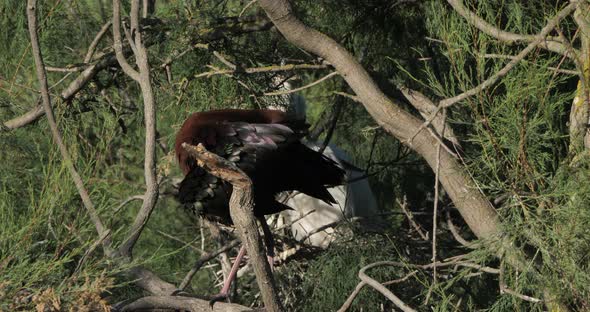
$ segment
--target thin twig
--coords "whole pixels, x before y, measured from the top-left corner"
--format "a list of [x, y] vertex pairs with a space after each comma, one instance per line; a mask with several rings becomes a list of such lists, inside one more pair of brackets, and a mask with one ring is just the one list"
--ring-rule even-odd
[[79, 72], [84, 70], [88, 67], [83, 65], [82, 66], [62, 67], [55, 67], [47, 66], [45, 67], [48, 72], [62, 72], [66, 73]]
[[339, 75], [339, 73], [335, 71], [311, 83], [301, 87], [288, 90], [279, 91], [271, 92], [264, 93], [265, 96], [269, 96], [284, 95], [297, 92], [308, 88], [318, 84], [334, 76]]
[[[487, 53], [485, 54], [481, 54], [478, 56], [485, 58], [509, 59], [513, 59], [516, 57], [511, 55], [497, 54], [491, 53]], [[550, 66], [546, 68], [555, 72], [570, 75], [579, 75], [579, 71], [575, 70], [564, 69], [557, 67], [552, 67]], [[526, 59], [521, 61], [526, 62]]]
[[213, 259], [222, 253], [226, 252], [239, 245], [241, 240], [235, 239], [230, 242], [224, 246], [214, 251], [203, 254], [195, 263], [189, 272], [188, 272], [179, 286], [179, 290], [186, 290], [192, 279], [198, 270], [207, 262]]
[[[64, 162], [68, 169], [84, 205], [100, 237], [107, 236], [108, 229], [105, 228], [85, 187], [83, 181], [76, 168], [64, 142], [54, 116], [51, 104], [45, 71], [43, 60], [40, 49], [37, 32], [36, 0], [28, 0], [27, 11], [28, 26], [31, 39], [32, 52], [35, 61], [37, 76], [40, 84], [42, 101], [44, 109], [52, 134], [54, 140], [58, 146]], [[106, 255], [112, 255], [111, 243], [110, 239], [107, 238], [101, 241]]]
[[[239, 71], [241, 73], [249, 74], [269, 72], [279, 72], [296, 70], [319, 69], [324, 69], [329, 67], [327, 65], [305, 64], [288, 64], [284, 65], [275, 65], [259, 67], [244, 68], [240, 68]], [[239, 70], [234, 68], [235, 69], [228, 69], [224, 70], [220, 69], [216, 69], [212, 71], [205, 72], [195, 75], [195, 78], [208, 77], [215, 75], [219, 75], [232, 74], [237, 72]]]
[[417, 311], [406, 304], [392, 292], [382, 284], [367, 275], [366, 275], [365, 271], [372, 268], [379, 266], [386, 265], [390, 264], [387, 262], [375, 262], [364, 267], [359, 271], [358, 275], [361, 280], [381, 293], [396, 305], [400, 309], [405, 312], [414, 312]]
[[584, 64], [580, 58], [578, 52], [574, 49], [572, 45], [565, 35], [563, 33], [559, 27], [554, 28], [558, 33], [564, 44], [567, 49], [567, 53], [571, 54], [574, 61], [574, 63], [578, 72], [578, 76], [582, 84], [585, 88], [588, 88], [585, 77], [584, 72]]
[[474, 243], [469, 242], [462, 237], [459, 233], [456, 227], [452, 222], [450, 214], [450, 211], [447, 209], [446, 211], [447, 225], [455, 240], [465, 247], [472, 249], [476, 248]]
[[[363, 287], [367, 285], [364, 281], [360, 281], [357, 285], [354, 290], [349, 296], [345, 302], [337, 312], [344, 312], [348, 310], [352, 304], [354, 300], [358, 295], [362, 289]], [[386, 282], [380, 283], [385, 286], [399, 283], [403, 282], [416, 275], [419, 272], [416, 270], [414, 270], [403, 277], [401, 278]]]
[[118, 206], [114, 209], [113, 214], [115, 214], [119, 212], [123, 207], [129, 203], [134, 200], [144, 200], [144, 196], [142, 195], [133, 195], [135, 196], [131, 196], [126, 199]]
[[241, 17], [249, 7], [257, 1], [258, 0], [252, 0], [245, 6], [244, 7], [239, 14], [238, 17]]
[[[437, 224], [439, 196], [440, 163], [441, 143], [439, 143], [437, 147], [437, 157], [435, 173], [435, 190], [434, 198], [433, 219], [432, 242], [432, 253], [433, 275], [433, 283], [430, 285], [428, 293], [426, 297], [424, 305], [427, 305], [433, 290], [436, 286], [437, 280], [436, 257], [437, 253], [436, 242], [437, 244]], [[444, 136], [445, 129], [446, 123], [446, 108], [442, 115], [442, 125], [441, 136], [445, 137]]]
[[420, 225], [415, 222], [414, 219], [412, 212], [408, 210], [407, 203], [407, 198], [405, 194], [404, 193], [403, 200], [404, 201], [400, 201], [397, 197], [396, 200], [397, 204], [399, 205], [403, 212], [406, 216], [410, 224], [417, 232], [424, 241], [428, 241], [429, 239], [428, 234], [423, 231]]
[[99, 245], [103, 244], [103, 243], [106, 239], [110, 237], [110, 230], [106, 230], [106, 231], [102, 233], [99, 237], [86, 251], [82, 257], [79, 261], [74, 271], [74, 275], [79, 273], [81, 268], [85, 263], [88, 258], [94, 251]]
[[500, 294], [505, 294], [503, 293], [509, 294], [525, 301], [531, 302], [534, 303], [539, 303], [543, 302], [543, 300], [529, 296], [518, 293], [515, 291], [508, 288], [504, 280], [504, 276], [503, 261], [502, 263], [499, 272], [499, 282]]
[[108, 30], [112, 23], [112, 21], [109, 21], [103, 25], [91, 43], [89, 47], [84, 59], [84, 63], [87, 63], [91, 61], [97, 46]]

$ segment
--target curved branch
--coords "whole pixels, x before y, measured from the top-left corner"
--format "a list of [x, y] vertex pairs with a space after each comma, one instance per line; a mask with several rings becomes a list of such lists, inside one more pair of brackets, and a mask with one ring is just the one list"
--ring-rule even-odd
[[[302, 24], [293, 14], [289, 3], [285, 0], [259, 0], [258, 2], [263, 8], [282, 34], [292, 43], [325, 59], [334, 67], [347, 82], [370, 115], [388, 132], [400, 140], [405, 141], [420, 127], [421, 121], [411, 114], [403, 110], [401, 103], [389, 99], [379, 88], [367, 72], [350, 53], [332, 39], [321, 33]], [[479, 238], [493, 238], [501, 235], [501, 228], [495, 211], [489, 202], [478, 190], [475, 184], [462, 166], [446, 150], [441, 152], [440, 163], [440, 175], [441, 183], [472, 230]], [[426, 159], [432, 168], [436, 168], [437, 158], [436, 150], [437, 140], [427, 131], [421, 131], [416, 137], [411, 147]]]
[[361, 280], [381, 293], [385, 296], [397, 306], [400, 310], [407, 312], [416, 312], [416, 310], [407, 305], [392, 292], [386, 287], [366, 274], [365, 271], [374, 267], [379, 266], [385, 265], [389, 265], [389, 262], [377, 262], [368, 265], [364, 267], [359, 271], [358, 275]]
[[528, 55], [544, 39], [546, 35], [556, 27], [560, 20], [564, 18], [573, 12], [577, 6], [579, 2], [572, 2], [560, 11], [555, 17], [551, 19], [538, 35], [535, 36], [536, 39], [532, 42], [501, 69], [497, 72], [478, 85], [456, 96], [440, 101], [436, 109], [416, 131], [410, 137], [407, 141], [412, 142], [416, 135], [431, 124], [441, 110], [449, 107], [463, 100], [475, 95], [497, 83], [499, 79], [503, 77]]
[[36, 0], [28, 0], [27, 9], [27, 15], [29, 32], [31, 40], [32, 53], [34, 58], [41, 94], [44, 111], [48, 121], [53, 138], [59, 149], [65, 163], [75, 184], [84, 205], [100, 237], [104, 237], [102, 244], [107, 255], [112, 255], [111, 243], [108, 230], [103, 224], [85, 187], [82, 179], [75, 167], [71, 157], [63, 140], [55, 119], [51, 105], [44, 63], [41, 53], [37, 32]]
[[[522, 35], [501, 30], [488, 23], [476, 14], [467, 9], [463, 4], [461, 0], [446, 0], [453, 8], [456, 12], [481, 31], [497, 39], [510, 44], [517, 42], [533, 42], [536, 38], [532, 35]], [[552, 38], [548, 38], [546, 41], [537, 43], [538, 45], [545, 49], [564, 55], [567, 53], [567, 49], [561, 42], [557, 41]]]
[[249, 177], [234, 164], [219, 156], [206, 150], [202, 144], [195, 146], [185, 143], [181, 145], [189, 154], [197, 160], [197, 164], [211, 174], [232, 184], [233, 190], [230, 199], [230, 215], [232, 220], [237, 228], [241, 241], [245, 245], [251, 261], [265, 306], [268, 311], [280, 311], [282, 310], [278, 296], [278, 292], [271, 273], [270, 267], [265, 255], [261, 237], [259, 233], [257, 224], [253, 214], [254, 204], [252, 194], [252, 183]]
[[[238, 35], [245, 34], [252, 32], [265, 31], [271, 28], [272, 23], [268, 21], [258, 21], [250, 22], [251, 17], [245, 17], [243, 22], [232, 24], [229, 26], [224, 25], [210, 30], [202, 34], [199, 34], [198, 39], [203, 42], [219, 40], [223, 38], [229, 33]], [[100, 59], [96, 64], [88, 66], [66, 89], [62, 91], [61, 96], [64, 101], [70, 100], [78, 92], [100, 71], [104, 69], [119, 64], [116, 55], [112, 52], [100, 55]], [[43, 105], [38, 104], [22, 115], [4, 122], [0, 122], [0, 131], [8, 131], [28, 125], [44, 115]], [[124, 56], [129, 56], [132, 52], [129, 46], [125, 46], [122, 51]], [[154, 44], [157, 40], [149, 40], [144, 44], [149, 45]], [[164, 36], [160, 36], [156, 38], [164, 38]]]
[[140, 81], [139, 73], [127, 62], [126, 58], [123, 53], [123, 49], [121, 31], [120, 4], [120, 0], [113, 0], [113, 28], [114, 48], [116, 57], [119, 64], [123, 71], [133, 79], [136, 81]]
[[[119, 248], [119, 252], [124, 256], [131, 257], [133, 247], [139, 238], [152, 213], [158, 199], [159, 191], [156, 169], [156, 140], [157, 136], [156, 125], [156, 113], [154, 96], [151, 84], [150, 71], [147, 49], [141, 39], [141, 31], [137, 28], [139, 12], [139, 0], [133, 0], [132, 5], [131, 19], [132, 27], [132, 33], [135, 37], [135, 57], [139, 72], [131, 72], [132, 75], [138, 74], [135, 80], [139, 83], [142, 93], [144, 105], [145, 148], [144, 155], [144, 172], [146, 188], [146, 192], [143, 196], [144, 201], [133, 223], [128, 237]], [[119, 39], [118, 43], [120, 44], [119, 14], [114, 12], [119, 10], [119, 0], [113, 0], [113, 26], [114, 32], [119, 33]], [[119, 54], [124, 58], [122, 52], [117, 54], [119, 62], [123, 68]], [[117, 41], [114, 46], [117, 47]]]

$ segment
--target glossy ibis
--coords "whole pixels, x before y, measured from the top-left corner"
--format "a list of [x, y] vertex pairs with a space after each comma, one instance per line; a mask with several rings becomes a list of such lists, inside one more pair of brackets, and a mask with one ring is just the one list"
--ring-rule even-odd
[[[233, 162], [251, 178], [253, 187], [254, 213], [260, 222], [263, 229], [267, 253], [272, 268], [273, 261], [273, 239], [264, 216], [291, 208], [275, 199], [279, 193], [286, 191], [298, 191], [331, 204], [336, 202], [326, 187], [342, 184], [344, 179], [344, 170], [337, 163], [303, 144], [300, 139], [305, 135], [308, 125], [299, 120], [290, 120], [286, 113], [276, 110], [249, 110], [227, 109], [203, 112], [192, 114], [184, 123], [176, 137], [175, 150], [179, 164], [185, 176], [179, 187], [178, 200], [195, 214], [225, 224], [232, 224], [229, 209], [229, 200], [232, 189], [230, 184], [213, 176], [197, 165], [195, 160], [181, 147], [184, 142], [194, 145], [201, 143], [210, 151]], [[212, 301], [220, 300], [227, 297], [231, 283], [234, 278], [245, 250], [242, 246], [220, 293]]]

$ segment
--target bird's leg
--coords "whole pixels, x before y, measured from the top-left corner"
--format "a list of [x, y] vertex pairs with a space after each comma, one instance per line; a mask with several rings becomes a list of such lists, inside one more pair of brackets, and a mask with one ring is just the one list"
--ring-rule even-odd
[[209, 302], [210, 306], [213, 306], [215, 302], [223, 300], [228, 298], [229, 293], [232, 281], [235, 279], [240, 263], [242, 259], [246, 253], [246, 249], [245, 245], [242, 245], [234, 262], [228, 276], [224, 282], [224, 284], [219, 294], [213, 296]]
[[264, 216], [258, 218], [261, 224], [262, 229], [263, 229], [265, 244], [267, 248], [267, 259], [269, 263], [271, 271], [274, 271], [274, 239], [268, 224]]

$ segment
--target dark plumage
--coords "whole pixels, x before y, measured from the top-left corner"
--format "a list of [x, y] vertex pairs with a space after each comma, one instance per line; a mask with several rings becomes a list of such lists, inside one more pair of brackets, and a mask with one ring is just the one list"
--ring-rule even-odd
[[[188, 118], [179, 131], [176, 138], [175, 149], [180, 166], [186, 176], [180, 185], [178, 199], [195, 213], [225, 224], [232, 224], [229, 212], [229, 203], [232, 187], [229, 183], [213, 176], [197, 165], [195, 160], [189, 156], [182, 146], [185, 142], [194, 145], [201, 143], [210, 151], [233, 162], [251, 178], [253, 188], [254, 214], [259, 219], [263, 229], [269, 263], [272, 270], [274, 251], [274, 242], [264, 215], [276, 213], [290, 208], [276, 200], [276, 196], [279, 192], [296, 190], [330, 203], [336, 202], [325, 187], [337, 185], [343, 182], [345, 172], [332, 160], [302, 144], [300, 139], [306, 132], [308, 127], [304, 122], [288, 120], [284, 112], [273, 110], [240, 110], [232, 109], [195, 113]], [[227, 297], [232, 280], [235, 278], [241, 258], [247, 253], [243, 245], [220, 292], [210, 300], [212, 304]]]
[[274, 199], [279, 192], [296, 190], [330, 203], [336, 202], [325, 187], [343, 184], [344, 172], [335, 162], [301, 143], [300, 139], [306, 132], [308, 127], [304, 122], [288, 120], [284, 112], [273, 110], [245, 110], [229, 109], [195, 113], [187, 119], [177, 134], [175, 148], [180, 167], [186, 176], [180, 185], [178, 199], [188, 207], [194, 207], [194, 212], [219, 222], [231, 224], [228, 204], [231, 193], [231, 184], [214, 177], [198, 166], [195, 162], [181, 146], [184, 142], [195, 145], [202, 142], [208, 150], [233, 162], [251, 178], [253, 183], [254, 213], [258, 217], [279, 212], [290, 208]]

